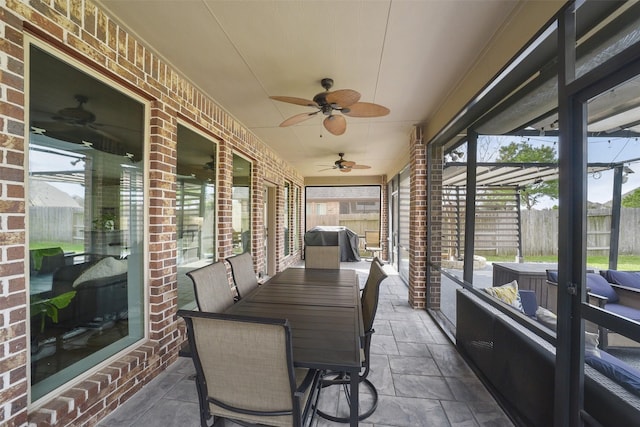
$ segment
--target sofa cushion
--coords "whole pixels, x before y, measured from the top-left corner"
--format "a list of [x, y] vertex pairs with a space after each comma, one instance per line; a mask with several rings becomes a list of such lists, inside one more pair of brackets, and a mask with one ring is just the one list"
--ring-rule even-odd
[[631, 307], [619, 304], [611, 304], [607, 303], [604, 308], [605, 310], [616, 314], [632, 320], [640, 322], [640, 310], [636, 308]]
[[640, 288], [640, 273], [638, 272], [625, 271], [609, 270], [607, 274], [610, 282], [623, 286], [635, 288]]
[[600, 357], [585, 354], [585, 362], [600, 372], [618, 383], [626, 389], [637, 395], [640, 395], [640, 371], [617, 358], [604, 351], [600, 351]]
[[507, 284], [501, 286], [495, 287], [484, 288], [484, 291], [490, 295], [499, 299], [515, 308], [519, 311], [523, 311], [522, 305], [520, 297], [518, 290], [518, 285], [516, 280], [514, 280]]
[[73, 285], [74, 288], [81, 284], [92, 280], [116, 276], [127, 273], [128, 264], [128, 260], [118, 260], [112, 257], [106, 257], [93, 265], [84, 271], [74, 280]]
[[613, 288], [610, 284], [605, 278], [598, 274], [594, 273], [587, 273], [586, 277], [587, 279], [587, 286], [590, 292], [594, 294], [602, 296], [607, 298], [607, 303], [615, 303], [619, 301], [619, 297]]

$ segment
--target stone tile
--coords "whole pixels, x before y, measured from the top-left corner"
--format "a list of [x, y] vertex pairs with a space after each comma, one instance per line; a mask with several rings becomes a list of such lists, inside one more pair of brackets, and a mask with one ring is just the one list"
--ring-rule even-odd
[[371, 341], [370, 354], [399, 354], [395, 339], [392, 335], [380, 335], [374, 334]]
[[167, 399], [172, 399], [190, 402], [198, 403], [198, 398], [196, 385], [195, 378], [189, 375], [186, 375], [172, 388], [167, 392], [164, 398]]
[[468, 402], [474, 402], [478, 401], [483, 402], [488, 402], [493, 401], [491, 394], [486, 389], [479, 379], [472, 377], [445, 377], [445, 379], [453, 393], [457, 401]]
[[200, 425], [199, 407], [198, 403], [194, 403], [167, 399], [158, 404], [154, 405], [137, 420], [136, 425], [147, 426], [161, 425], [164, 427], [173, 427], [196, 426]]
[[420, 321], [409, 321], [405, 319], [404, 321], [395, 320], [391, 320], [390, 323], [394, 336], [397, 342], [435, 343], [435, 340], [432, 335], [424, 326]]
[[393, 378], [397, 396], [430, 399], [454, 400], [455, 396], [451, 390], [446, 380], [441, 377], [394, 374]]
[[429, 344], [428, 347], [429, 351], [443, 375], [449, 377], [475, 377], [475, 375], [451, 343], [442, 345], [440, 344]]
[[143, 412], [158, 402], [162, 402], [166, 394], [180, 381], [184, 378], [184, 374], [163, 372], [146, 385], [138, 392], [101, 422], [99, 426], [108, 427], [117, 427], [133, 425], [141, 416]]
[[394, 385], [394, 379], [389, 365], [388, 356], [378, 355], [371, 354], [370, 370], [368, 378], [374, 385], [380, 395], [395, 395], [396, 391]]
[[467, 405], [471, 410], [480, 426], [495, 427], [513, 427], [514, 425], [510, 419], [503, 411], [495, 401], [491, 401], [489, 402], [469, 402]]
[[429, 357], [401, 356], [397, 356], [389, 355], [389, 362], [392, 374], [419, 375], [425, 375], [436, 376], [441, 375], [439, 370], [433, 358]]
[[387, 336], [392, 336], [393, 334], [389, 321], [385, 320], [380, 320], [376, 319], [374, 322], [373, 327], [375, 331], [374, 336], [374, 340], [376, 336], [386, 335]]
[[480, 424], [477, 423], [472, 411], [465, 403], [452, 401], [441, 401], [442, 406], [452, 427], [476, 427]]
[[396, 344], [400, 355], [407, 356], [413, 356], [420, 357], [418, 356], [428, 357], [432, 357], [432, 355], [427, 344], [423, 343], [400, 342]]
[[420, 399], [414, 399], [402, 397], [380, 396], [377, 409], [366, 421], [372, 423], [376, 426], [421, 427], [440, 427], [449, 425], [444, 411], [438, 400]]

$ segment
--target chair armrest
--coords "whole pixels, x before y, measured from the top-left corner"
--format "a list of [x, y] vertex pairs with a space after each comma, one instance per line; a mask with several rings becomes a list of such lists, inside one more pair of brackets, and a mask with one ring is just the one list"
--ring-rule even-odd
[[588, 292], [588, 300], [589, 304], [596, 306], [603, 309], [608, 300], [608, 298], [594, 293]]
[[317, 382], [320, 376], [320, 371], [313, 369], [308, 369], [304, 379], [301, 383], [297, 388], [295, 392], [296, 397], [300, 397], [304, 396], [306, 390], [313, 384]]
[[633, 308], [640, 309], [640, 289], [615, 284], [611, 284], [611, 285], [619, 296], [619, 304]]

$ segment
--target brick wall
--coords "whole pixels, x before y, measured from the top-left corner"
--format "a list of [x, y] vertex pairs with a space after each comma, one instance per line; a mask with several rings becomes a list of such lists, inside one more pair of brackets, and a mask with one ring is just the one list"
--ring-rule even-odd
[[[262, 190], [265, 178], [279, 187], [287, 180], [294, 185], [303, 186], [302, 177], [221, 108], [193, 87], [181, 76], [88, 1], [57, 1], [49, 3], [6, 0], [0, 10], [0, 32], [3, 38], [0, 48], [0, 311], [0, 371], [0, 425], [92, 425], [132, 395], [176, 359], [178, 346], [184, 338], [184, 330], [175, 315], [177, 309], [175, 196], [176, 186], [176, 136], [178, 120], [197, 127], [218, 143], [219, 158], [218, 187], [217, 249], [220, 258], [232, 254], [231, 199], [233, 151], [253, 160], [252, 243], [257, 259], [262, 259]], [[146, 286], [149, 297], [149, 339], [87, 377], [83, 378], [41, 405], [28, 410], [27, 357], [27, 285], [25, 281], [25, 258], [27, 238], [25, 224], [25, 185], [24, 92], [26, 69], [24, 63], [24, 39], [26, 32], [40, 44], [48, 45], [82, 62], [103, 76], [104, 81], [124, 86], [148, 101], [150, 114], [148, 151], [149, 155], [149, 193], [147, 209], [149, 242]], [[283, 260], [281, 244], [277, 252], [277, 266], [283, 268], [300, 258], [298, 254]], [[283, 212], [279, 198], [279, 216]], [[278, 218], [279, 228], [284, 219]]]
[[425, 308], [426, 304], [427, 232], [427, 188], [426, 145], [422, 139], [422, 133], [420, 128], [414, 128], [410, 142], [410, 179], [411, 183], [410, 196], [410, 215], [409, 284], [409, 303], [414, 308]]

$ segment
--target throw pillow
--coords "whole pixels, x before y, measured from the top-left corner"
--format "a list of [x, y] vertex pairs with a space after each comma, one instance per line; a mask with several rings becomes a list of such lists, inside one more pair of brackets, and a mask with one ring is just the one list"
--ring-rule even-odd
[[88, 281], [108, 277], [117, 276], [127, 272], [128, 263], [128, 259], [119, 260], [112, 257], [108, 257], [99, 261], [79, 275], [73, 283], [74, 288], [83, 283]]
[[607, 303], [614, 303], [618, 302], [619, 298], [615, 290], [611, 286], [609, 282], [604, 278], [600, 275], [595, 273], [587, 273], [586, 277], [587, 281], [587, 285], [588, 291], [594, 294], [602, 296], [607, 298]]
[[497, 287], [484, 288], [485, 292], [499, 299], [515, 308], [519, 311], [523, 312], [522, 305], [518, 290], [518, 284], [516, 280], [514, 280], [507, 284]]
[[536, 319], [545, 326], [551, 330], [556, 331], [557, 327], [557, 315], [551, 311], [543, 307], [539, 307], [536, 311]]

